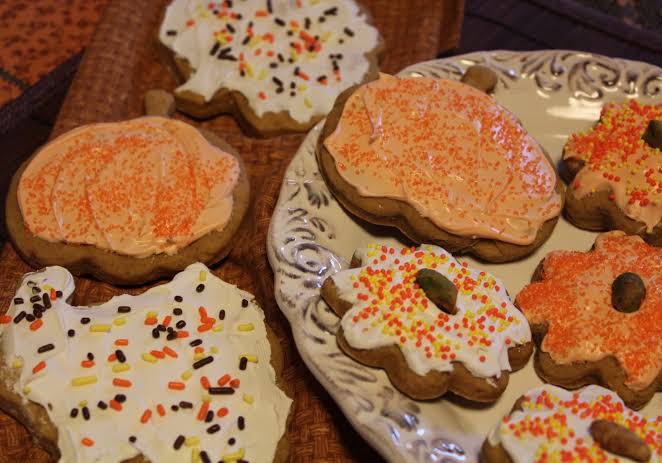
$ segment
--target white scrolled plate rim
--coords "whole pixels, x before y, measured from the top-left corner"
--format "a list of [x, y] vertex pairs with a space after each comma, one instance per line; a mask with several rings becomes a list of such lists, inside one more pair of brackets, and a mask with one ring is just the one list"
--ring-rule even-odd
[[[320, 299], [319, 288], [326, 277], [346, 267], [355, 248], [374, 242], [395, 245], [408, 242], [396, 229], [371, 225], [355, 218], [342, 209], [328, 190], [319, 173], [314, 151], [323, 121], [308, 134], [287, 170], [270, 226], [267, 243], [269, 260], [275, 275], [275, 298], [289, 321], [297, 348], [309, 369], [335, 400], [356, 430], [386, 459], [393, 462], [436, 462], [477, 461], [479, 449], [487, 433], [510, 408], [519, 396], [542, 383], [533, 370], [532, 361], [522, 370], [511, 375], [507, 390], [496, 404], [486, 407], [470, 407], [444, 398], [428, 402], [414, 401], [395, 390], [382, 370], [367, 367], [352, 360], [338, 349], [334, 336], [339, 320]], [[487, 65], [498, 73], [499, 81], [494, 97], [515, 114], [558, 164], [564, 142], [571, 133], [588, 128], [596, 121], [604, 102], [636, 98], [645, 103], [662, 103], [662, 69], [649, 64], [573, 51], [550, 50], [529, 52], [496, 51], [475, 53], [416, 64], [402, 71], [402, 76], [432, 76], [458, 80], [466, 67], [475, 64]], [[529, 281], [535, 267], [549, 251], [561, 249], [589, 250], [597, 234], [577, 229], [561, 218], [549, 240], [531, 256], [519, 262], [489, 265], [464, 257], [459, 259], [494, 274], [504, 282], [510, 294], [515, 295]], [[649, 414], [662, 414], [662, 394], [657, 394], [642, 412]]]

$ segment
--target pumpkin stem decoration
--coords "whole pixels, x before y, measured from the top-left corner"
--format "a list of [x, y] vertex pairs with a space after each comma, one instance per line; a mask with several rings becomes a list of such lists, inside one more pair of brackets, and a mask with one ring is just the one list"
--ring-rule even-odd
[[662, 120], [651, 120], [647, 128], [642, 137], [642, 140], [647, 143], [650, 147], [660, 149], [662, 150]]
[[629, 313], [638, 311], [646, 295], [646, 289], [642, 280], [636, 273], [626, 272], [617, 277], [612, 284], [612, 304], [615, 309], [621, 312]]
[[629, 429], [616, 423], [601, 419], [591, 422], [590, 431], [592, 436], [602, 449], [613, 454], [640, 462], [647, 462], [651, 457], [651, 450], [643, 439]]
[[416, 282], [430, 300], [441, 310], [448, 314], [453, 315], [457, 313], [456, 303], [458, 291], [456, 287], [450, 280], [440, 273], [434, 270], [425, 268], [418, 271], [416, 275]]

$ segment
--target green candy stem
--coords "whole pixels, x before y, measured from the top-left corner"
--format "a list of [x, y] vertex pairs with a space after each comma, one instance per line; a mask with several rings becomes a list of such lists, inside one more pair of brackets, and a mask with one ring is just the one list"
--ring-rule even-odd
[[416, 282], [430, 300], [441, 310], [448, 314], [453, 315], [457, 313], [456, 303], [458, 291], [454, 284], [450, 280], [440, 273], [431, 269], [420, 269], [416, 275]]

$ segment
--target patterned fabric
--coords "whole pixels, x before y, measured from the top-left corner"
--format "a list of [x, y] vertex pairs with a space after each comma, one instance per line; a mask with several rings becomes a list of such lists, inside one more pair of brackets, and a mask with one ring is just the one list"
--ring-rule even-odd
[[84, 47], [90, 39], [108, 1], [109, 0], [61, 0], [57, 2], [50, 0], [14, 0], [0, 2], [0, 107], [16, 98], [23, 92]]

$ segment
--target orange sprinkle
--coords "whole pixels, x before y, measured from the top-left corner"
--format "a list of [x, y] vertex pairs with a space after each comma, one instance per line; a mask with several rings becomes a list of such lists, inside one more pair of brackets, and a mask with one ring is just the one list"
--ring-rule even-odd
[[0, 324], [6, 324], [10, 322], [11, 322], [12, 318], [10, 316], [4, 315], [2, 316], [0, 316]]
[[163, 405], [159, 403], [156, 407], [157, 412], [160, 416], [164, 416], [165, 414], [165, 409]]
[[163, 359], [165, 356], [166, 355], [162, 352], [157, 350], [152, 350], [151, 349], [150, 354], [159, 359]]
[[53, 288], [51, 288], [50, 293], [50, 297], [51, 301], [56, 301], [57, 299], [57, 291]]
[[195, 354], [196, 353], [202, 353], [204, 352], [204, 348], [201, 346], [199, 346], [194, 349]]
[[181, 382], [172, 381], [168, 382], [168, 389], [175, 390], [184, 390], [185, 388], [185, 383]]
[[228, 374], [226, 374], [219, 378], [218, 383], [219, 386], [224, 386], [231, 380], [231, 376]]
[[263, 100], [266, 100], [267, 98], [266, 94], [262, 91], [261, 90], [258, 94], [259, 98]]
[[213, 324], [209, 323], [205, 324], [203, 324], [199, 326], [198, 325], [197, 331], [201, 333], [204, 332], [209, 331], [213, 326]]
[[147, 317], [145, 320], [144, 324], [147, 325], [153, 325], [158, 323], [158, 321], [156, 317]]
[[94, 366], [96, 362], [88, 360], [85, 360], [81, 362], [81, 366], [84, 368], [90, 368]]
[[[185, 338], [189, 337], [189, 335], [188, 331], [181, 331], [177, 332], [177, 337], [180, 338]], [[164, 350], [165, 352], [165, 349]]]
[[169, 315], [167, 315], [164, 319], [162, 323], [165, 327], [168, 327], [172, 319], [173, 318]]
[[198, 309], [199, 315], [201, 320], [208, 318], [208, 314], [206, 310], [203, 306], [200, 306]]
[[42, 370], [46, 367], [46, 365], [45, 361], [41, 360], [33, 369], [32, 371], [34, 375], [35, 374]]
[[209, 402], [205, 401], [204, 401], [200, 408], [200, 409], [197, 415], [197, 419], [200, 421], [204, 420], [209, 409]]
[[218, 409], [217, 414], [218, 417], [223, 417], [227, 415], [228, 413], [228, 409], [225, 407], [221, 407], [223, 408]]
[[121, 411], [122, 409], [122, 404], [113, 399], [112, 398], [109, 402], [109, 406], [115, 410], [117, 411]]
[[235, 389], [240, 387], [240, 380], [237, 378], [236, 378], [231, 381], [230, 382], [230, 386]]
[[259, 10], [255, 12], [255, 17], [266, 17], [268, 14], [269, 13], [265, 10]]
[[124, 387], [128, 388], [132, 386], [132, 385], [131, 381], [124, 379], [118, 378], [114, 378], [112, 382], [114, 386], [120, 387]]
[[122, 339], [117, 339], [114, 344], [117, 346], [127, 346], [129, 343], [128, 339], [120, 338]]
[[110, 362], [114, 362], [117, 358], [115, 353], [112, 353], [107, 357], [107, 361]]
[[42, 319], [38, 319], [36, 320], [30, 324], [30, 329], [31, 331], [35, 331], [39, 329], [43, 324], [43, 323]]
[[203, 388], [205, 389], [209, 389], [211, 386], [211, 385], [208, 378], [206, 376], [202, 376], [200, 379], [200, 383]]
[[140, 419], [141, 424], [145, 424], [151, 418], [152, 414], [152, 413], [150, 409], [146, 409], [142, 415]]
[[88, 437], [84, 437], [81, 441], [81, 443], [85, 446], [90, 447], [94, 446], [95, 442], [90, 438]]
[[[165, 346], [162, 350], [169, 356], [173, 358], [177, 358], [178, 356], [178, 354], [174, 350], [169, 347]], [[188, 337], [188, 332], [187, 335]]]

